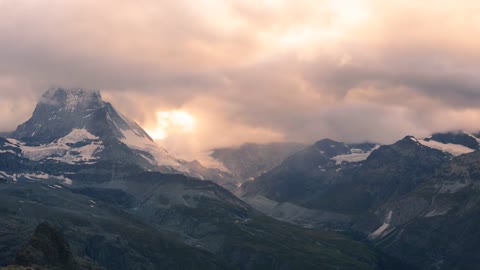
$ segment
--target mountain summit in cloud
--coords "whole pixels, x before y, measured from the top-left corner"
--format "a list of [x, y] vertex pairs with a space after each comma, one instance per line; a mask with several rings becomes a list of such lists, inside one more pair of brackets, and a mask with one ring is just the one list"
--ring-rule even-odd
[[108, 102], [103, 101], [99, 91], [79, 89], [52, 88], [43, 94], [36, 107], [31, 118], [15, 130], [12, 135], [16, 139], [38, 144], [50, 143], [68, 134], [74, 129], [85, 129], [94, 135], [99, 136], [102, 140], [107, 141], [114, 139], [121, 140], [125, 138], [124, 132], [131, 131], [140, 137], [148, 141], [154, 142], [143, 129], [134, 122], [123, 116]]
[[80, 89], [52, 88], [43, 94], [35, 109], [31, 118], [19, 126], [11, 135], [15, 142], [21, 157], [36, 161], [51, 163], [61, 163], [92, 166], [98, 162], [108, 162], [116, 164], [131, 164], [145, 169], [168, 173], [181, 173], [204, 179], [222, 179], [229, 174], [216, 169], [205, 168], [197, 162], [188, 162], [172, 155], [162, 147], [155, 143], [145, 130], [132, 120], [118, 112], [111, 103], [103, 101], [99, 91]]

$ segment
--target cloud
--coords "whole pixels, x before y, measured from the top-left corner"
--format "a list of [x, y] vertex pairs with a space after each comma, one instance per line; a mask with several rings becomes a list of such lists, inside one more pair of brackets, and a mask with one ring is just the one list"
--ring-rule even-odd
[[10, 130], [27, 118], [40, 94], [52, 85], [101, 89], [108, 100], [149, 129], [154, 129], [156, 112], [179, 110], [187, 111], [197, 118], [198, 123], [194, 132], [166, 138], [163, 142], [168, 147], [187, 152], [254, 141], [262, 142], [284, 140], [309, 142], [326, 137], [343, 140], [390, 142], [407, 134], [421, 135], [451, 129], [477, 130], [480, 116], [480, 80], [476, 72], [480, 67], [480, 40], [473, 35], [480, 30], [480, 3], [476, 1], [424, 1], [420, 2], [361, 0], [286, 1], [282, 0], [242, 1], [199, 0], [194, 3], [188, 0], [96, 1], [0, 0], [0, 114], [5, 115], [0, 122], [0, 129]]

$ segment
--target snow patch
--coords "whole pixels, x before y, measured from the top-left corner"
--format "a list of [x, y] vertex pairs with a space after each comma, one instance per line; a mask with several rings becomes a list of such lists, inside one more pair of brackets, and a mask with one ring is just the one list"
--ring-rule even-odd
[[17, 155], [16, 154], [13, 150], [0, 150], [0, 154], [8, 153], [13, 154]]
[[480, 144], [480, 138], [479, 138], [472, 134], [468, 133], [466, 133], [466, 134], [474, 139]]
[[375, 239], [381, 236], [390, 228], [393, 212], [394, 211], [390, 210], [384, 221], [384, 222], [380, 227], [370, 234], [370, 238]]
[[378, 237], [385, 231], [389, 228], [390, 224], [388, 223], [383, 223], [378, 229], [374, 231], [371, 235], [372, 238], [376, 238]]
[[17, 180], [17, 174], [10, 174], [6, 172], [2, 171], [0, 171], [0, 177], [2, 177], [6, 179], [13, 180], [11, 181], [16, 182]]
[[26, 179], [35, 181], [42, 180], [55, 180], [62, 181], [62, 184], [68, 185], [72, 185], [73, 181], [70, 179], [64, 176], [60, 176], [50, 175], [46, 173], [42, 172], [30, 173], [24, 173], [10, 174], [6, 172], [2, 171], [0, 171], [0, 178], [5, 178], [11, 180], [15, 182], [19, 179]]
[[430, 148], [436, 149], [444, 152], [449, 153], [454, 156], [458, 156], [464, 154], [470, 153], [475, 151], [475, 150], [462, 145], [450, 143], [446, 144], [432, 140], [427, 141], [425, 140], [419, 140], [419, 143]]
[[12, 138], [7, 138], [6, 141], [7, 139], [7, 144], [5, 145], [13, 147], [17, 147], [21, 144], [20, 141], [17, 140]]
[[[124, 137], [121, 141], [131, 148], [136, 149], [142, 150], [143, 149], [155, 148], [156, 147], [161, 148], [148, 138], [138, 133], [133, 130], [122, 130], [123, 137]], [[163, 150], [166, 152], [164, 149]]]
[[408, 136], [409, 139], [414, 142], [419, 143], [419, 140], [416, 138], [412, 136]]
[[60, 176], [51, 176], [54, 178], [58, 180], [62, 181], [62, 184], [67, 185], [72, 185], [73, 183], [74, 182], [70, 179], [62, 175]]
[[[104, 149], [103, 143], [95, 136], [90, 133], [85, 129], [73, 129], [69, 134], [62, 138], [61, 138], [54, 142], [46, 145], [34, 146], [20, 145], [23, 156], [31, 160], [38, 161], [46, 159], [58, 161], [70, 164], [79, 164], [77, 163], [90, 164], [99, 158], [94, 156]], [[71, 146], [73, 144], [80, 143], [84, 142], [88, 144], [78, 147]]]
[[25, 173], [9, 174], [3, 171], [0, 171], [0, 177], [4, 177], [5, 178], [10, 179], [15, 182], [19, 179], [23, 179], [22, 178], [35, 181], [42, 180], [53, 180], [62, 181], [62, 184], [68, 185], [72, 185], [73, 181], [70, 179], [64, 176], [60, 176], [52, 175], [42, 172], [30, 173]]
[[27, 173], [23, 174], [19, 174], [17, 175], [26, 178], [30, 180], [47, 180], [51, 178], [51, 176], [45, 173]]
[[372, 152], [380, 147], [380, 145], [377, 145], [369, 151], [364, 151], [360, 149], [351, 149], [351, 153], [349, 154], [339, 155], [332, 158], [332, 159], [336, 161], [336, 165], [340, 165], [344, 162], [352, 163], [350, 162], [359, 162], [365, 160], [369, 157]]
[[150, 154], [152, 158], [142, 153], [138, 154], [151, 163], [152, 165], [169, 167], [175, 170], [188, 173], [189, 170], [186, 166], [182, 165], [178, 159], [171, 155], [163, 148], [142, 134], [136, 131], [132, 128], [133, 129], [126, 130], [120, 129], [123, 135], [122, 142], [130, 148], [136, 150]]
[[433, 210], [426, 214], [425, 217], [427, 218], [434, 217], [438, 216], [445, 215], [449, 212], [450, 209], [441, 210], [435, 209], [433, 209]]
[[178, 168], [182, 167], [180, 163], [164, 149], [148, 138], [141, 135], [137, 133], [132, 130], [122, 130], [124, 138], [122, 142], [132, 149], [138, 150], [144, 152], [146, 152], [152, 155], [153, 159], [140, 154], [145, 158], [153, 165], [164, 166], [169, 166], [174, 168]]
[[95, 136], [85, 129], [73, 129], [68, 135], [58, 140], [59, 143], [67, 144], [68, 143], [75, 143], [87, 140], [99, 140], [99, 137]]

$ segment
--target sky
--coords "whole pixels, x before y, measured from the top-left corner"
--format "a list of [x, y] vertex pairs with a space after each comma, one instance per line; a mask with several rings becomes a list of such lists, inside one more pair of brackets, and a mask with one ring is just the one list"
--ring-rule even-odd
[[12, 130], [30, 116], [39, 97], [51, 86], [78, 87], [101, 90], [105, 99], [146, 128], [164, 146], [179, 152], [191, 152], [252, 142], [293, 141], [309, 143], [326, 137], [348, 142], [370, 141], [388, 143], [407, 135], [426, 136], [432, 132], [463, 129], [469, 131], [480, 131], [480, 37], [480, 1], [425, 0], [421, 1], [395, 0], [386, 1], [368, 0], [147, 0], [0, 0], [0, 130]]

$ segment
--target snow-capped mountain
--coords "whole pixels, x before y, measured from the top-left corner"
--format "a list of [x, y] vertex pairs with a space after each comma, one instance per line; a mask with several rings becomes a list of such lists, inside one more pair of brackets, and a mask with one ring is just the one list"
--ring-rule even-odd
[[419, 140], [417, 141], [421, 144], [431, 148], [437, 149], [450, 154], [453, 156], [457, 156], [470, 153], [480, 149], [480, 140], [477, 136], [461, 131], [455, 131], [457, 132], [437, 133], [434, 134], [430, 137]]
[[225, 178], [227, 174], [218, 170], [206, 168], [195, 162], [189, 162], [176, 158], [159, 145], [136, 123], [116, 110], [110, 103], [103, 101], [100, 92], [82, 89], [73, 89], [55, 88], [49, 90], [42, 96], [35, 109], [31, 118], [17, 128], [5, 142], [9, 148], [1, 149], [2, 153], [9, 152], [16, 155], [20, 158], [41, 163], [60, 163], [72, 165], [93, 165], [99, 162], [108, 162], [124, 164], [135, 164], [145, 169], [158, 171], [166, 173], [180, 173], [204, 179]]
[[480, 261], [476, 255], [479, 251], [477, 227], [479, 215], [480, 151], [478, 134], [457, 131], [457, 132], [436, 133], [424, 139], [408, 136], [390, 145], [368, 145], [368, 147], [353, 146], [327, 139], [319, 142], [291, 156], [276, 168], [252, 181], [246, 182], [239, 193], [253, 207], [273, 217], [304, 226], [310, 227], [352, 230], [361, 233], [386, 253], [421, 269], [477, 269]]
[[[276, 221], [259, 213], [225, 189], [209, 181], [201, 181], [197, 178], [212, 179], [226, 175], [219, 171], [203, 167], [199, 162], [186, 162], [173, 156], [156, 144], [140, 126], [121, 114], [110, 104], [102, 100], [98, 92], [79, 89], [53, 89], [45, 93], [30, 119], [6, 138], [0, 138], [0, 267], [15, 262], [25, 266], [45, 264], [46, 269], [106, 269], [110, 270], [147, 269], [331, 269], [393, 269], [382, 266], [383, 255], [367, 246], [335, 233], [314, 232]], [[44, 247], [49, 247], [46, 253], [51, 252], [49, 237], [53, 237], [56, 244], [59, 236], [47, 228], [47, 237], [36, 238], [34, 247], [28, 246], [28, 252], [22, 253], [31, 230], [44, 220], [58, 225], [71, 245], [72, 256], [81, 256], [82, 265], [66, 268], [63, 264], [53, 265], [42, 257]], [[26, 254], [19, 261], [14, 256]], [[79, 267], [96, 264], [100, 267]], [[59, 248], [66, 249], [64, 242]]]
[[335, 223], [335, 228], [351, 225], [356, 215], [363, 215], [393, 197], [403, 195], [425, 181], [427, 175], [434, 172], [440, 166], [451, 159], [453, 155], [422, 145], [416, 137], [408, 136], [391, 145], [379, 145], [370, 143], [358, 144], [348, 144], [327, 139], [319, 141], [304, 150], [292, 155], [276, 168], [252, 181], [244, 183], [241, 188], [243, 198], [261, 211], [278, 218], [310, 226], [330, 226]]

